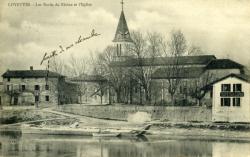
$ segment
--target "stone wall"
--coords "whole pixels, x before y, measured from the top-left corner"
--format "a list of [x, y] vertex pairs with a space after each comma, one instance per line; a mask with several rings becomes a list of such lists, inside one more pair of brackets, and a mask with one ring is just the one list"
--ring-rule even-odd
[[31, 109], [12, 109], [10, 110], [1, 110], [0, 113], [0, 125], [3, 124], [9, 124], [21, 122], [26, 121], [32, 121], [45, 119], [56, 118], [62, 118], [64, 117], [56, 114], [55, 114], [44, 111]]
[[[3, 104], [6, 105], [10, 105], [10, 96], [4, 91], [7, 91], [7, 87], [9, 84], [10, 90], [10, 91], [15, 92], [17, 93], [15, 97], [17, 98], [17, 104], [15, 105], [34, 105], [35, 103], [35, 91], [34, 86], [38, 84], [40, 88], [38, 94], [39, 92], [39, 103], [44, 104], [50, 104], [50, 105], [54, 104], [58, 104], [58, 93], [57, 89], [58, 79], [56, 78], [49, 78], [48, 81], [49, 88], [48, 90], [45, 88], [46, 82], [45, 78], [11, 78], [9, 82], [6, 77], [3, 80], [4, 95], [2, 96], [6, 98], [3, 99]], [[22, 84], [23, 85], [25, 86], [25, 90], [23, 92], [21, 89]], [[12, 106], [14, 103], [14, 94], [12, 97]], [[49, 96], [49, 101], [46, 101], [46, 96]]]
[[190, 121], [203, 121], [207, 122], [211, 121], [212, 112], [211, 109], [210, 109], [203, 107], [175, 107], [153, 106], [146, 106], [124, 105], [119, 105], [97, 106], [92, 106], [73, 104], [75, 105], [64, 105], [59, 107], [58, 110], [69, 113], [71, 113], [92, 117], [109, 119], [122, 120], [127, 120], [128, 114], [133, 113], [135, 113], [139, 111], [142, 112], [146, 112], [152, 115], [152, 120], [156, 120], [177, 121], [183, 121], [181, 122]]

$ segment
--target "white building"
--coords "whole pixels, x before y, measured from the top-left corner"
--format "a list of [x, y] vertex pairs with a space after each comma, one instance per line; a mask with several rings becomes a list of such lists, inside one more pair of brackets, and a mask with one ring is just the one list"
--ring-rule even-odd
[[241, 74], [230, 74], [218, 80], [217, 80], [210, 84], [210, 86], [214, 87], [212, 89], [212, 121], [215, 122], [250, 122], [250, 81], [248, 76]]

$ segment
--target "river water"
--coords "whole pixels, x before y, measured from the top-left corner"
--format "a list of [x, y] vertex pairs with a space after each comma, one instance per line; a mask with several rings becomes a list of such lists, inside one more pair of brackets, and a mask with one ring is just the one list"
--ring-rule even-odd
[[37, 135], [23, 135], [11, 132], [9, 133], [0, 133], [0, 157], [250, 157], [250, 142], [223, 140], [218, 140], [178, 138], [155, 137], [139, 138], [99, 138], [79, 136], [59, 136]]

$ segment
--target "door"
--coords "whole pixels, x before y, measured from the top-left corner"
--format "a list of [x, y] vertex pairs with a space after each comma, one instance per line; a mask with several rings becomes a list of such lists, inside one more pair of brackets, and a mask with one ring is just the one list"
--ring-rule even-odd
[[35, 102], [38, 102], [39, 100], [39, 96], [35, 96]]
[[18, 103], [18, 97], [14, 97], [14, 105], [17, 105]]
[[0, 98], [0, 105], [2, 105], [1, 95]]

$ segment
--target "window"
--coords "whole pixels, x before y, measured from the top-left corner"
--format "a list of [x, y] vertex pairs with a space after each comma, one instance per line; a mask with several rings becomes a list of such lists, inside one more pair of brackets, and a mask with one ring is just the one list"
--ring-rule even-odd
[[7, 91], [10, 91], [10, 85], [7, 85]]
[[45, 85], [45, 90], [49, 90], [49, 85]]
[[40, 90], [40, 86], [39, 85], [35, 85], [35, 90]]
[[221, 106], [230, 106], [231, 104], [231, 99], [229, 98], [221, 98]]
[[240, 98], [233, 98], [233, 106], [240, 106], [241, 100]]
[[236, 92], [241, 92], [242, 90], [242, 85], [240, 84], [233, 84], [233, 91]]
[[230, 84], [222, 84], [221, 87], [221, 91], [230, 92], [231, 91], [231, 87]]
[[10, 78], [7, 78], [7, 81], [10, 82]]
[[26, 90], [25, 89], [25, 85], [22, 85], [21, 88], [22, 91]]
[[49, 96], [45, 96], [45, 100], [48, 101], [49, 101]]

